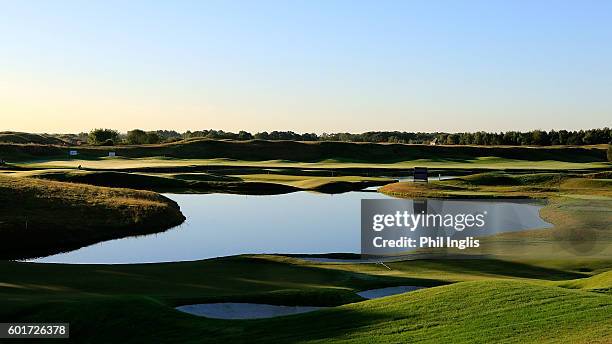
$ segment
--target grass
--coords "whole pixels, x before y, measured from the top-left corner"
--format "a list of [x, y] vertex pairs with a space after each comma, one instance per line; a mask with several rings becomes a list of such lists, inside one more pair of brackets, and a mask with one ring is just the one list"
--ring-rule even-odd
[[89, 169], [131, 169], [147, 167], [181, 168], [193, 166], [222, 167], [294, 168], [353, 169], [411, 169], [418, 166], [425, 166], [430, 168], [447, 169], [496, 169], [519, 170], [561, 170], [584, 169], [596, 169], [609, 168], [610, 164], [606, 162], [567, 162], [552, 160], [533, 161], [487, 157], [478, 157], [460, 161], [429, 159], [419, 159], [385, 163], [374, 163], [347, 161], [335, 159], [329, 159], [313, 162], [297, 162], [289, 160], [262, 160], [256, 161], [227, 159], [223, 158], [209, 159], [185, 159], [161, 157], [135, 158], [102, 158], [80, 159], [67, 159], [63, 157], [52, 159], [41, 159], [18, 162], [17, 166], [32, 168], [75, 168], [80, 165]]
[[284, 193], [304, 190], [334, 193], [362, 189], [366, 187], [383, 185], [393, 181], [393, 179], [377, 177], [347, 176], [330, 177], [272, 174], [229, 175], [206, 173], [148, 173], [101, 171], [91, 171], [67, 169], [47, 169], [45, 170], [13, 171], [4, 173], [16, 177], [24, 177], [101, 186], [128, 188], [157, 191], [246, 193], [251, 194], [269, 194]]
[[521, 174], [515, 175], [504, 172], [487, 172], [450, 180], [434, 181], [427, 183], [419, 183], [405, 182], [386, 185], [379, 189], [380, 192], [397, 197], [467, 198], [545, 198], [566, 195], [586, 195], [608, 197], [612, 197], [612, 179], [597, 179], [578, 174], [541, 173]]
[[183, 222], [184, 218], [175, 202], [155, 193], [125, 189], [115, 189], [42, 180], [30, 178], [17, 178], [0, 174], [0, 204], [5, 204], [0, 209], [0, 259], [26, 258], [50, 254], [77, 248], [97, 242], [126, 236], [152, 233], [162, 231]]
[[[425, 166], [432, 168], [531, 169], [580, 169], [608, 167], [605, 145], [576, 147], [567, 146], [555, 147], [440, 146], [420, 145], [328, 142], [261, 141], [257, 140], [245, 141], [204, 140], [199, 139], [158, 145], [102, 147], [81, 146], [72, 148], [47, 145], [0, 144], [0, 154], [5, 160], [33, 167], [75, 167], [79, 165], [89, 168], [133, 168], [148, 166], [182, 167], [192, 165], [254, 166], [265, 167], [372, 168], [392, 168], [397, 169]], [[68, 150], [79, 150], [78, 160], [68, 160]], [[107, 158], [110, 151], [117, 152], [118, 158]]]
[[[70, 322], [73, 342], [239, 343], [243, 342], [308, 343], [442, 342], [465, 343], [544, 343], [548, 342], [603, 343], [612, 342], [612, 297], [610, 293], [612, 258], [612, 188], [609, 171], [587, 173], [511, 173], [498, 171], [425, 184], [396, 183], [383, 187], [381, 191], [402, 197], [524, 197], [548, 199], [540, 215], [556, 226], [552, 229], [524, 231], [483, 238], [483, 248], [497, 259], [416, 260], [387, 263], [390, 269], [377, 264], [318, 263], [282, 256], [242, 256], [181, 263], [113, 265], [82, 265], [40, 264], [0, 261], [0, 322]], [[368, 174], [376, 168], [404, 169], [417, 165], [446, 168], [561, 170], [565, 169], [610, 168], [601, 158], [601, 147], [572, 148], [482, 147], [444, 147], [333, 143], [233, 142], [198, 140], [167, 145], [123, 147], [81, 147], [82, 160], [65, 160], [64, 148], [53, 146], [0, 146], [0, 153], [22, 159], [21, 168], [82, 167], [101, 170], [55, 170], [15, 171], [0, 176], [1, 202], [20, 202], [2, 214], [20, 225], [19, 213], [24, 211], [56, 224], [45, 229], [70, 228], [70, 236], [49, 244], [63, 246], [66, 241], [108, 233], [108, 224], [93, 230], [105, 221], [134, 221], [153, 211], [179, 211], [155, 193], [49, 181], [42, 178], [82, 183], [151, 188], [181, 185], [196, 189], [223, 184], [221, 191], [232, 192], [245, 185], [257, 188], [268, 186], [316, 190], [390, 181]], [[313, 313], [265, 320], [230, 321], [201, 318], [174, 311], [176, 305], [209, 302], [256, 302], [287, 305], [313, 305], [333, 307]], [[431, 287], [413, 293], [367, 301], [354, 294], [358, 290], [401, 285], [414, 285]], [[110, 150], [116, 150], [122, 157], [102, 158]], [[369, 175], [350, 175], [353, 167]], [[341, 169], [347, 173], [327, 174]]]
[[492, 255], [501, 259], [579, 271], [592, 271], [606, 269], [612, 265], [612, 180], [588, 178], [580, 175], [569, 175], [561, 177], [557, 174], [526, 174], [512, 175], [505, 173], [496, 172], [473, 175], [451, 180], [422, 183], [396, 183], [383, 186], [379, 191], [398, 197], [477, 198], [531, 198], [546, 199], [546, 205], [540, 210], [540, 217], [555, 226], [550, 229], [509, 232], [481, 238], [481, 248], [465, 250], [465, 254]]
[[384, 185], [394, 181], [393, 179], [380, 177], [347, 176], [331, 177], [309, 176], [274, 174], [249, 174], [247, 175], [238, 175], [242, 180], [247, 181], [265, 182], [286, 185], [298, 188], [302, 190], [308, 190], [326, 192], [338, 192], [362, 189], [366, 187]]
[[612, 294], [612, 270], [611, 270], [586, 278], [573, 280], [571, 281], [564, 281], [558, 285], [566, 288], [580, 289], [592, 291], [601, 292]]
[[[503, 261], [422, 261], [393, 263], [393, 276], [376, 273], [376, 269], [390, 271], [380, 266], [367, 264], [349, 264], [353, 271], [336, 269], [334, 264], [312, 264], [289, 258], [265, 256], [251, 257], [242, 256], [194, 262], [132, 265], [44, 265], [5, 262], [0, 264], [0, 321], [67, 321], [71, 323], [71, 337], [74, 342], [182, 342], [187, 343], [240, 342], [317, 343], [364, 342], [449, 342], [465, 343], [502, 341], [515, 343], [572, 342], [579, 343], [608, 342], [611, 338], [609, 313], [612, 307], [612, 295], [556, 287], [559, 279], [574, 279], [587, 275]], [[230, 321], [201, 318], [176, 312], [172, 307], [180, 304], [218, 301], [259, 302], [282, 304], [340, 306], [309, 314], [262, 320]], [[393, 285], [419, 285], [433, 287], [408, 294], [367, 301], [355, 296], [354, 291]], [[454, 271], [454, 275], [442, 275], [430, 280], [423, 275], [437, 275], [436, 271]]]
[[60, 139], [50, 135], [44, 134], [37, 134], [20, 132], [4, 131], [0, 133], [0, 143], [9, 143], [24, 144], [31, 143], [35, 144], [56, 145], [66, 145], [67, 143]]

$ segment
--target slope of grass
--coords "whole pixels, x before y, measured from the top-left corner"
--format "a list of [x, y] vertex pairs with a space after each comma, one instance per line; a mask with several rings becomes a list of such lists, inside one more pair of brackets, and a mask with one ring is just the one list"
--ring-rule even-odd
[[353, 169], [387, 169], [394, 170], [411, 169], [418, 166], [425, 166], [433, 169], [466, 170], [487, 170], [494, 169], [517, 170], [543, 170], [547, 171], [555, 170], [596, 169], [610, 168], [610, 163], [604, 162], [567, 162], [551, 160], [533, 161], [513, 159], [490, 159], [477, 157], [472, 159], [459, 161], [432, 159], [419, 159], [385, 163], [371, 162], [359, 162], [331, 159], [315, 162], [298, 162], [287, 160], [262, 160], [256, 161], [219, 158], [211, 159], [185, 159], [161, 157], [135, 158], [90, 158], [68, 159], [62, 155], [55, 158], [24, 158], [16, 165], [31, 168], [75, 168], [80, 165], [88, 169], [137, 169], [155, 167], [169, 169], [182, 169], [188, 167], [245, 167], [268, 168]]
[[68, 143], [53, 136], [45, 134], [38, 134], [19, 132], [5, 131], [0, 133], [0, 143], [32, 144], [57, 145], [65, 145]]
[[44, 255], [74, 249], [100, 241], [132, 235], [144, 234], [158, 232], [182, 223], [184, 218], [175, 202], [163, 196], [150, 192], [106, 188], [0, 175], [0, 258], [5, 259], [23, 258]]
[[371, 186], [379, 186], [395, 180], [387, 178], [352, 176], [327, 177], [271, 174], [254, 174], [231, 176], [207, 173], [140, 173], [105, 171], [95, 171], [56, 169], [47, 170], [13, 171], [10, 175], [17, 177], [25, 177], [109, 187], [116, 187], [158, 191], [220, 192], [229, 193], [268, 194], [284, 193], [305, 190], [335, 193], [361, 189]]
[[587, 272], [609, 268], [612, 263], [612, 186], [607, 178], [598, 180], [577, 176], [565, 176], [560, 179], [556, 175], [546, 174], [511, 175], [498, 173], [492, 174], [487, 173], [470, 176], [455, 180], [425, 183], [400, 183], [390, 184], [378, 190], [399, 197], [481, 198], [547, 198], [547, 203], [540, 211], [541, 218], [553, 224], [553, 228], [502, 233], [492, 236], [480, 238], [481, 248], [465, 250], [465, 254], [492, 255], [501, 259], [525, 262], [546, 266]]
[[325, 191], [326, 190], [353, 190], [360, 189], [371, 186], [380, 186], [395, 181], [394, 179], [379, 177], [345, 176], [335, 177], [308, 176], [294, 175], [271, 174], [250, 174], [246, 175], [238, 175], [242, 180], [249, 181], [254, 181], [269, 182], [293, 186], [305, 190]]
[[433, 181], [426, 183], [416, 183], [406, 182], [389, 184], [379, 189], [380, 192], [397, 197], [422, 197], [445, 198], [543, 198], [564, 195], [598, 195], [604, 197], [612, 197], [612, 179], [601, 179], [589, 178], [579, 174], [566, 175], [555, 173], [510, 174], [503, 172], [490, 172], [471, 175], [451, 180]]
[[[47, 160], [36, 165], [41, 166], [73, 167], [80, 164], [89, 168], [112, 168], [142, 166], [144, 158], [149, 166], [153, 164], [172, 166], [223, 164], [238, 166], [295, 166], [356, 167], [371, 168], [375, 164], [381, 167], [406, 168], [423, 165], [430, 167], [457, 168], [555, 169], [584, 168], [603, 168], [608, 167], [605, 146], [570, 147], [522, 147], [446, 146], [329, 142], [259, 141], [190, 140], [160, 145], [103, 147], [82, 146], [69, 148], [47, 145], [32, 145], [0, 144], [0, 154], [6, 161], [26, 163], [36, 160]], [[68, 160], [68, 150], [79, 150], [79, 161]], [[103, 159], [111, 150], [124, 159]]]
[[17, 177], [25, 177], [101, 186], [121, 188], [125, 188], [157, 190], [200, 188], [204, 191], [211, 189], [211, 185], [214, 185], [219, 182], [229, 182], [242, 181], [238, 178], [227, 177], [220, 175], [202, 174], [151, 174], [105, 171], [65, 170], [51, 169], [53, 170], [44, 170], [22, 171], [11, 174]]
[[612, 269], [587, 278], [578, 279], [570, 281], [565, 281], [559, 284], [559, 286], [567, 288], [577, 289], [581, 289], [593, 291], [604, 292], [612, 294]]
[[[349, 271], [313, 265], [282, 257], [231, 257], [204, 261], [178, 263], [110, 266], [100, 265], [46, 265], [6, 262], [0, 264], [0, 321], [70, 321], [72, 342], [151, 342], [164, 343], [271, 342], [284, 343], [307, 342], [349, 342], [353, 343], [422, 342], [486, 343], [495, 342], [537, 343], [546, 342], [604, 343], [610, 340], [612, 296], [560, 288], [543, 283], [550, 278], [576, 278], [578, 274], [501, 261], [452, 262], [448, 261], [425, 261], [405, 262], [402, 271], [395, 276], [375, 275], [369, 269], [389, 270], [376, 265], [352, 264], [352, 268], [359, 271]], [[335, 306], [344, 305], [313, 313], [265, 320], [230, 321], [201, 318], [177, 312], [171, 308], [179, 304], [221, 301]], [[354, 291], [390, 285], [421, 285], [433, 287], [412, 293], [363, 302]], [[431, 269], [453, 271], [464, 279], [473, 281], [435, 287], [446, 282], [412, 276]]]

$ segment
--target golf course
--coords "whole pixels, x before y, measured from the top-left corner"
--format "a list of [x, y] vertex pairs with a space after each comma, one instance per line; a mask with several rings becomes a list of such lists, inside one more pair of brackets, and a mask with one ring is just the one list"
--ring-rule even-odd
[[612, 344], [612, 29], [612, 1], [454, 1], [232, 0], [124, 1], [1, 1], [0, 96], [0, 343], [155, 344]]
[[[185, 140], [168, 144], [106, 147], [96, 146], [70, 147], [50, 144], [0, 143], [0, 154], [5, 162], [0, 171], [1, 204], [0, 320], [5, 323], [68, 322], [71, 342], [174, 343], [262, 342], [293, 343], [453, 342], [458, 343], [543, 343], [547, 342], [606, 343], [612, 341], [612, 168], [606, 157], [607, 145], [542, 147], [516, 147], [442, 146], [360, 143]], [[240, 206], [243, 196], [264, 212], [264, 199], [286, 195], [324, 195], [325, 202], [339, 202], [346, 195], [368, 196], [363, 189], [378, 197], [418, 199], [533, 199], [544, 204], [538, 214], [553, 227], [504, 233], [482, 238], [482, 248], [452, 259], [431, 259], [415, 256], [380, 264], [358, 261], [357, 252], [241, 252], [203, 259], [187, 260], [155, 259], [148, 263], [91, 264], [69, 255], [100, 246], [92, 244], [151, 238], [184, 222], [193, 221], [173, 195], [193, 195], [204, 203], [197, 211], [204, 212], [220, 195], [233, 195], [229, 204]], [[319, 307], [314, 312], [263, 319], [225, 320], [192, 315], [174, 309], [179, 306], [210, 303], [241, 303]], [[358, 295], [362, 290], [413, 285], [420, 290], [369, 300]], [[414, 166], [429, 167], [430, 183], [411, 182]], [[72, 264], [36, 261], [41, 257], [61, 257], [63, 253]], [[195, 222], [190, 229], [205, 233], [208, 225]], [[303, 214], [306, 227], [315, 213]], [[168, 233], [190, 232], [180, 226]], [[173, 245], [172, 240], [159, 240], [163, 246]], [[277, 204], [290, 202], [292, 198], [279, 198]]]

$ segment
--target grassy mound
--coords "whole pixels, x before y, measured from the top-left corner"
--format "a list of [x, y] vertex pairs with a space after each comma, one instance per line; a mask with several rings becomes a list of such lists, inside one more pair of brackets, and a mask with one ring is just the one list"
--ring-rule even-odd
[[[65, 321], [71, 323], [71, 339], [76, 342], [169, 343], [216, 343], [220, 342], [303, 343], [401, 343], [420, 342], [487, 343], [496, 342], [519, 343], [564, 342], [581, 343], [606, 343], [612, 340], [611, 327], [612, 296], [524, 281], [503, 280], [488, 278], [481, 273], [486, 272], [477, 261], [467, 269], [457, 262], [455, 269], [477, 275], [481, 280], [434, 287], [441, 282], [410, 278], [395, 277], [298, 265], [275, 260], [240, 257], [232, 257], [198, 262], [117, 266], [85, 265], [79, 266], [0, 263], [3, 279], [0, 288], [0, 319], [25, 322], [42, 321]], [[268, 319], [240, 321], [207, 319], [177, 312], [171, 307], [180, 304], [224, 301], [335, 306], [344, 303], [351, 303], [308, 314]], [[352, 292], [374, 287], [402, 284], [431, 286], [415, 292], [362, 302]], [[410, 264], [425, 268], [418, 260]], [[375, 269], [357, 265], [355, 269]]]
[[249, 174], [238, 176], [245, 181], [253, 181], [274, 183], [292, 186], [304, 190], [308, 190], [326, 193], [340, 193], [349, 191], [360, 190], [368, 187], [385, 185], [396, 180], [395, 179], [376, 177], [350, 176], [329, 177], [306, 175], [301, 175], [293, 174], [289, 175], [279, 174]]
[[[493, 164], [512, 160], [529, 161], [550, 161], [580, 163], [607, 162], [605, 146], [571, 147], [535, 147], [513, 146], [506, 147], [470, 146], [441, 146], [336, 142], [263, 141], [259, 140], [245, 141], [233, 141], [197, 139], [157, 145], [101, 147], [82, 146], [75, 148], [64, 148], [58, 152], [56, 148], [49, 146], [24, 145], [13, 147], [7, 144], [0, 146], [0, 156], [4, 156], [8, 160], [29, 160], [39, 158], [44, 155], [48, 158], [66, 157], [69, 149], [78, 149], [80, 157], [87, 159], [106, 157], [109, 151], [116, 152], [118, 156], [129, 158], [139, 158], [159, 156], [183, 159], [227, 159], [249, 161], [259, 161], [276, 160], [298, 162], [315, 162], [334, 161], [340, 163], [356, 162], [367, 163], [392, 163], [406, 161], [421, 161], [453, 163], [471, 163], [479, 159], [482, 164]], [[31, 159], [25, 158], [29, 154]]]
[[507, 186], [526, 185], [555, 185], [562, 179], [566, 178], [558, 174], [548, 173], [528, 174], [514, 175], [502, 172], [490, 172], [486, 173], [481, 173], [468, 176], [459, 179], [459, 180], [471, 185]]
[[367, 187], [384, 185], [394, 180], [386, 178], [363, 177], [355, 176], [331, 177], [318, 177], [293, 175], [289, 176], [274, 174], [255, 174], [232, 176], [207, 173], [143, 173], [104, 171], [67, 170], [52, 169], [48, 170], [18, 171], [10, 173], [15, 176], [34, 178], [99, 186], [127, 188], [158, 191], [184, 191], [234, 193], [261, 194], [276, 194], [307, 190], [329, 193], [336, 193], [363, 189]]
[[5, 143], [10, 143], [25, 144], [30, 143], [34, 144], [57, 145], [66, 145], [67, 142], [53, 136], [45, 134], [38, 134], [18, 132], [5, 131], [0, 133], [0, 142]]
[[16, 176], [92, 185], [97, 186], [159, 191], [183, 191], [206, 192], [244, 193], [259, 194], [277, 194], [298, 191], [299, 189], [286, 185], [270, 183], [245, 183], [239, 178], [201, 173], [193, 174], [148, 174], [106, 171], [57, 170], [35, 170], [12, 173]]
[[565, 282], [559, 284], [559, 286], [567, 288], [578, 289], [583, 289], [593, 291], [604, 292], [612, 294], [612, 270], [601, 273], [595, 275], [591, 277], [579, 279], [574, 280]]
[[612, 179], [596, 179], [577, 174], [565, 175], [554, 173], [510, 174], [503, 172], [489, 172], [476, 174], [452, 180], [434, 181], [427, 183], [419, 183], [405, 182], [386, 185], [379, 189], [380, 192], [397, 197], [471, 198], [543, 198], [564, 195], [585, 195], [607, 197], [612, 196]]
[[50, 254], [77, 248], [97, 242], [121, 237], [158, 232], [179, 224], [185, 220], [176, 203], [156, 193], [122, 189], [114, 189], [42, 180], [30, 178], [22, 178], [0, 175], [0, 252], [0, 259], [24, 258]]
[[69, 170], [36, 170], [38, 171], [17, 172], [17, 176], [59, 181], [64, 182], [79, 183], [99, 186], [125, 188], [144, 189], [152, 189], [175, 188], [188, 187], [190, 184], [182, 180], [160, 176], [155, 176], [142, 174], [107, 171], [91, 171]]

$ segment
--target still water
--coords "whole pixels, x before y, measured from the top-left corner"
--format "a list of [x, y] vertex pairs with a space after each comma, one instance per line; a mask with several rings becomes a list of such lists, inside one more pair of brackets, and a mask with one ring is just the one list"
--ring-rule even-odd
[[[360, 249], [360, 199], [379, 199], [388, 197], [378, 193], [365, 191], [332, 195], [306, 192], [267, 196], [255, 196], [224, 194], [165, 194], [178, 203], [187, 219], [184, 224], [162, 233], [107, 241], [73, 251], [33, 260], [34, 262], [57, 263], [106, 263], [111, 264], [185, 261], [240, 254], [257, 253], [309, 254], [339, 252], [349, 252], [358, 253]], [[518, 207], [514, 204], [512, 211], [520, 213], [528, 228], [542, 228], [550, 225], [538, 217], [539, 205], [523, 204]]]

